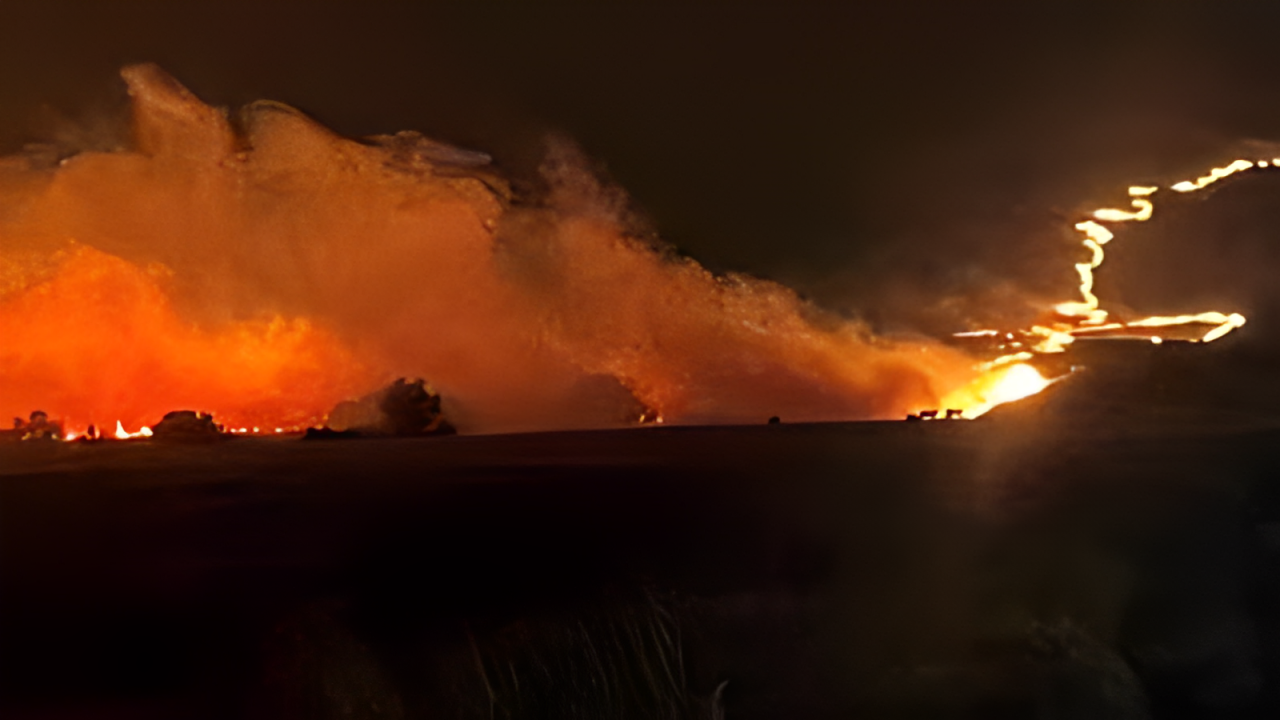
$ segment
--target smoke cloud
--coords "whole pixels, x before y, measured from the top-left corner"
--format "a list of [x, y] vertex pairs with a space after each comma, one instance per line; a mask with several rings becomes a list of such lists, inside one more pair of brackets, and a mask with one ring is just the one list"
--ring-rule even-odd
[[38, 406], [76, 422], [152, 421], [178, 405], [215, 412], [232, 423], [277, 424], [318, 421], [337, 400], [359, 396], [399, 375], [423, 376], [445, 397], [445, 411], [464, 432], [621, 426], [652, 415], [674, 423], [762, 422], [773, 414], [797, 421], [897, 418], [973, 380], [972, 358], [932, 341], [879, 339], [858, 323], [825, 314], [780, 285], [739, 275], [716, 276], [635, 229], [623, 192], [600, 181], [569, 145], [553, 142], [536, 188], [516, 191], [485, 156], [405, 133], [359, 141], [339, 137], [292, 108], [263, 100], [230, 114], [206, 105], [153, 64], [123, 69], [132, 105], [131, 139], [120, 151], [84, 150], [63, 158], [37, 151], [0, 159], [0, 411], [20, 415]]

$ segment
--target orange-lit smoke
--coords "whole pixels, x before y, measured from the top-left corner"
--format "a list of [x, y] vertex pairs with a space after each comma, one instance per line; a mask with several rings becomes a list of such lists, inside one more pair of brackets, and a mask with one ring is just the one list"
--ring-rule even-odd
[[976, 377], [972, 358], [934, 342], [878, 340], [857, 324], [823, 315], [779, 285], [740, 276], [720, 277], [628, 233], [619, 192], [604, 187], [567, 152], [553, 153], [538, 197], [516, 196], [483, 156], [407, 133], [359, 142], [339, 137], [288, 107], [262, 101], [248, 106], [234, 119], [204, 104], [153, 65], [123, 70], [133, 104], [133, 137], [125, 151], [77, 153], [53, 167], [22, 155], [0, 160], [0, 259], [22, 283], [0, 281], [0, 411], [16, 416], [41, 407], [54, 416], [153, 423], [165, 409], [209, 410], [230, 424], [279, 426], [313, 421], [342, 396], [356, 396], [402, 374], [427, 378], [445, 398], [445, 410], [465, 432], [624, 425], [648, 410], [669, 422], [760, 422], [774, 414], [790, 420], [891, 418], [929, 405]]
[[132, 429], [154, 422], [173, 408], [218, 408], [220, 418], [234, 424], [303, 426], [322, 420], [323, 409], [365, 387], [373, 378], [331, 335], [314, 329], [305, 321], [238, 322], [212, 330], [201, 329], [177, 317], [162, 289], [165, 274], [159, 268], [145, 269], [85, 246], [59, 254], [53, 275], [0, 303], [0, 393], [6, 413], [25, 416], [21, 408], [55, 408], [70, 430], [81, 431], [90, 424], [109, 431], [117, 421]]

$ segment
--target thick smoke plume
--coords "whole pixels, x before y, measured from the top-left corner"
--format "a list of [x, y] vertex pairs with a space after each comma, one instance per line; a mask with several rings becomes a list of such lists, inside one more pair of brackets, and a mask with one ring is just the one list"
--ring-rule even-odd
[[132, 100], [132, 137], [119, 151], [81, 151], [58, 161], [36, 152], [0, 159], [0, 411], [23, 416], [37, 405], [74, 423], [150, 422], [176, 406], [211, 411], [234, 424], [276, 425], [319, 421], [330, 406], [404, 375], [426, 377], [445, 398], [445, 410], [464, 432], [619, 426], [651, 414], [678, 423], [708, 423], [885, 418], [935, 404], [938, 397], [972, 380], [971, 358], [931, 342], [877, 340], [858, 324], [823, 315], [780, 285], [740, 276], [719, 277], [630, 231], [621, 191], [603, 186], [567, 148], [552, 148], [537, 192], [515, 193], [483, 154], [464, 151], [407, 132], [359, 142], [339, 137], [291, 108], [271, 102], [256, 102], [233, 116], [208, 106], [155, 66], [142, 64], [122, 71]]

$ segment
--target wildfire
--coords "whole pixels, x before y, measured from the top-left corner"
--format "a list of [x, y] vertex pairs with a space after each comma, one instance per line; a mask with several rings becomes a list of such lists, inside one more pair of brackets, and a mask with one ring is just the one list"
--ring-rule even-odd
[[[1242, 326], [1246, 319], [1238, 313], [1228, 314], [1216, 311], [1174, 316], [1153, 316], [1125, 322], [1106, 323], [1110, 314], [1101, 308], [1099, 300], [1093, 292], [1093, 273], [1105, 260], [1103, 246], [1114, 238], [1114, 233], [1099, 222], [1115, 223], [1144, 222], [1152, 217], [1154, 210], [1153, 196], [1160, 188], [1153, 186], [1132, 186], [1128, 190], [1133, 210], [1106, 208], [1095, 210], [1092, 214], [1093, 219], [1077, 223], [1074, 228], [1084, 235], [1082, 243], [1091, 253], [1089, 262], [1075, 265], [1080, 277], [1079, 288], [1082, 300], [1057, 304], [1053, 309], [1068, 321], [1047, 330], [1058, 335], [1059, 342], [1054, 348], [1040, 350], [1046, 352], [1060, 351], [1078, 335], [1132, 328], [1153, 328], [1202, 324], [1213, 326], [1196, 341], [1211, 342]], [[1189, 193], [1201, 190], [1231, 175], [1280, 162], [1280, 157], [1270, 161], [1235, 160], [1223, 167], [1216, 167], [1193, 181], [1181, 181], [1170, 186], [1170, 190], [1181, 193]]]
[[153, 433], [148, 426], [142, 426], [138, 432], [130, 433], [126, 431], [121, 421], [117, 421], [114, 437], [119, 440], [123, 440], [146, 437], [151, 437]]
[[970, 354], [932, 340], [876, 337], [861, 324], [823, 315], [782, 285], [743, 276], [721, 276], [637, 237], [621, 191], [604, 183], [568, 143], [551, 142], [535, 197], [523, 198], [484, 153], [455, 148], [410, 132], [352, 141], [279, 102], [254, 102], [234, 116], [206, 104], [153, 64], [121, 71], [132, 103], [130, 133], [114, 150], [86, 148], [55, 163], [34, 152], [0, 158], [0, 411], [19, 416], [43, 408], [72, 432], [156, 424], [170, 410], [210, 413], [236, 434], [268, 434], [318, 424], [338, 402], [363, 396], [399, 376], [426, 378], [443, 392], [460, 432], [489, 432], [616, 427], [659, 417], [672, 424], [761, 422], [773, 415], [804, 422], [891, 418], [975, 377]]
[[12, 296], [0, 300], [0, 411], [18, 417], [31, 408], [47, 407], [56, 412], [68, 438], [88, 434], [89, 425], [108, 426], [114, 419], [116, 439], [147, 437], [152, 432], [144, 423], [154, 422], [170, 410], [190, 407], [213, 410], [226, 422], [300, 425], [317, 422], [334, 403], [361, 391], [371, 383], [371, 376], [334, 337], [304, 322], [277, 319], [226, 324], [209, 330], [179, 318], [162, 287], [165, 272], [162, 267], [142, 268], [83, 245], [64, 252], [48, 277], [31, 283]]
[[992, 369], [968, 385], [945, 396], [942, 400], [943, 407], [963, 410], [964, 416], [971, 418], [981, 416], [996, 406], [1028, 397], [1039, 393], [1055, 381], [1044, 377], [1036, 368], [1028, 364], [1019, 362]]
[[[861, 324], [822, 316], [786, 287], [742, 276], [720, 276], [636, 240], [620, 210], [620, 190], [601, 183], [571, 149], [552, 148], [542, 172], [548, 194], [537, 202], [513, 202], [512, 184], [484, 156], [406, 133], [355, 141], [339, 137], [297, 111], [269, 101], [250, 105], [232, 122], [153, 65], [137, 65], [122, 71], [133, 104], [131, 141], [110, 152], [86, 150], [51, 166], [21, 154], [0, 161], [0, 414], [48, 410], [65, 438], [94, 436], [114, 424], [117, 438], [140, 437], [169, 410], [211, 412], [232, 434], [276, 435], [319, 423], [337, 402], [362, 396], [397, 375], [428, 378], [449, 397], [463, 433], [609, 427], [655, 417], [674, 423], [758, 422], [773, 415], [807, 421], [898, 418], [903, 410], [933, 406], [975, 418], [995, 406], [1039, 392], [1054, 381], [1036, 361], [1091, 333], [1137, 331], [1157, 342], [1170, 326], [1210, 326], [1197, 340], [1210, 343], [1244, 324], [1240, 314], [1218, 312], [1118, 321], [1104, 308], [1093, 281], [1118, 226], [1152, 218], [1161, 187], [1131, 186], [1124, 207], [1098, 209], [1074, 225], [1088, 254], [1076, 264], [1080, 297], [1054, 305], [1050, 319], [1022, 330], [962, 333], [990, 338], [1002, 354], [974, 367], [972, 354], [936, 341], [875, 337]], [[1280, 163], [1239, 160], [1168, 188], [1177, 193], [1197, 192], [1231, 175]]]
[[[1082, 244], [1089, 253], [1087, 261], [1074, 264], [1079, 280], [1079, 300], [1064, 301], [1053, 306], [1056, 321], [1005, 334], [1004, 348], [1029, 348], [1001, 356], [979, 367], [985, 374], [970, 385], [943, 399], [944, 404], [964, 409], [966, 417], [976, 417], [998, 405], [1038, 393], [1056, 380], [1048, 380], [1026, 362], [1042, 354], [1062, 353], [1079, 337], [1094, 334], [1198, 325], [1210, 326], [1195, 342], [1212, 342], [1243, 326], [1247, 320], [1240, 314], [1215, 311], [1169, 316], [1153, 316], [1120, 322], [1112, 321], [1094, 290], [1094, 273], [1105, 261], [1104, 246], [1116, 237], [1110, 225], [1147, 221], [1154, 215], [1157, 186], [1130, 186], [1128, 190], [1130, 208], [1101, 208], [1093, 211], [1088, 219], [1076, 223], [1073, 228], [1082, 235]], [[1206, 175], [1172, 184], [1168, 189], [1183, 194], [1199, 191], [1227, 177], [1257, 168], [1280, 167], [1280, 157], [1267, 160], [1238, 159], [1222, 167], [1212, 168]], [[956, 333], [956, 337], [1001, 337], [995, 329]], [[1153, 344], [1164, 343], [1160, 335], [1150, 335]]]

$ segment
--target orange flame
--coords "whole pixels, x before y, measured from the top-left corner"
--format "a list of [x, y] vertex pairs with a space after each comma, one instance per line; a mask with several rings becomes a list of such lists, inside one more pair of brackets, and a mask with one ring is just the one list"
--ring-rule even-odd
[[[260, 423], [302, 425], [317, 422], [334, 403], [366, 390], [375, 379], [334, 337], [304, 321], [282, 319], [234, 323], [212, 331], [184, 321], [173, 311], [160, 283], [165, 273], [158, 265], [146, 270], [91, 248], [77, 246], [63, 255], [53, 275], [0, 301], [0, 412], [22, 417], [33, 408], [47, 408], [61, 415], [70, 434], [82, 433], [90, 423], [108, 427], [114, 420], [117, 438], [146, 436], [150, 425], [171, 409], [189, 408], [213, 412], [220, 421], [245, 425]], [[139, 432], [126, 432], [125, 427], [143, 427]]]
[[1055, 381], [1045, 378], [1034, 366], [1019, 362], [993, 368], [971, 383], [949, 394], [942, 399], [943, 407], [963, 410], [962, 417], [977, 418], [997, 406], [1035, 395], [1050, 385]]

